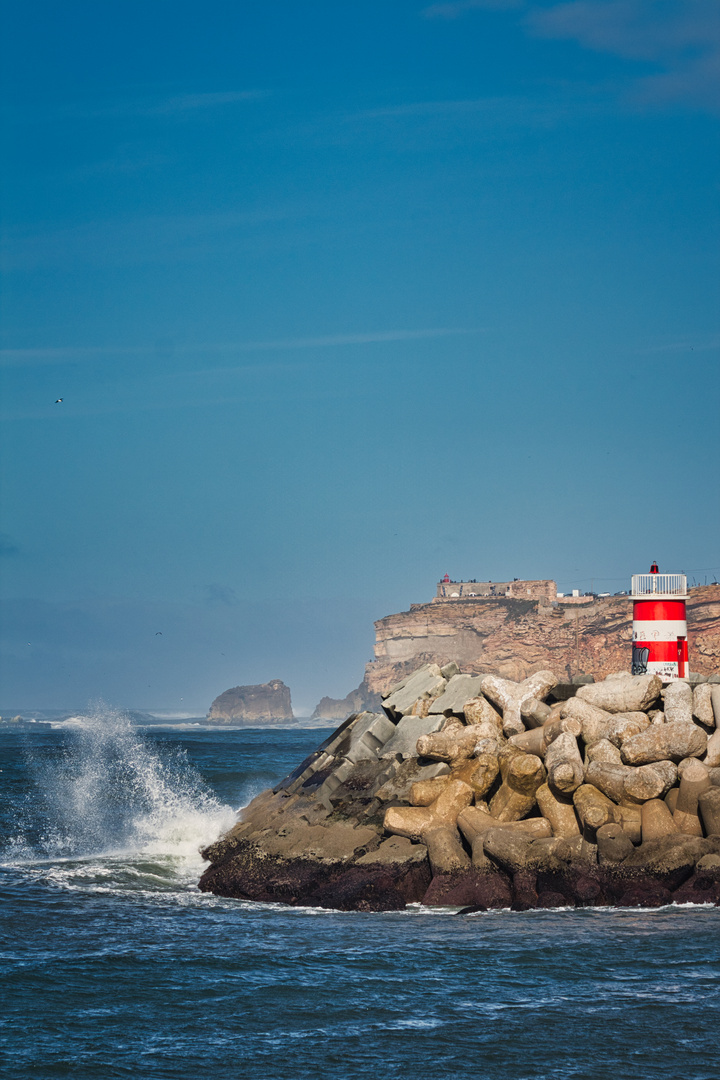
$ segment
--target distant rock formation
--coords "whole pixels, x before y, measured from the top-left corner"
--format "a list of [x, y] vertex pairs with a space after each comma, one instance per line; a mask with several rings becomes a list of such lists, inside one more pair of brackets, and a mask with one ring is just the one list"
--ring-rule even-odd
[[211, 721], [223, 722], [268, 723], [281, 722], [293, 719], [290, 689], [280, 680], [273, 680], [265, 684], [239, 686], [226, 690], [213, 701], [207, 719]]
[[[628, 596], [595, 598], [577, 605], [572, 600], [553, 603], [546, 600], [493, 597], [464, 598], [412, 605], [409, 611], [387, 616], [376, 622], [375, 660], [367, 665], [365, 680], [370, 692], [382, 694], [422, 664], [432, 662], [441, 666], [456, 659], [466, 673], [476, 675], [495, 673], [507, 679], [522, 680], [537, 671], [549, 668], [569, 678], [585, 674], [601, 679], [611, 672], [630, 668], [632, 643], [632, 599]], [[706, 586], [689, 589], [687, 616], [691, 672], [707, 675], [720, 669], [720, 586]]]
[[359, 687], [351, 692], [343, 699], [334, 699], [326, 696], [321, 699], [311, 716], [311, 720], [320, 719], [343, 720], [351, 713], [367, 711], [376, 711], [380, 706], [381, 699], [379, 694], [371, 692], [365, 679]]

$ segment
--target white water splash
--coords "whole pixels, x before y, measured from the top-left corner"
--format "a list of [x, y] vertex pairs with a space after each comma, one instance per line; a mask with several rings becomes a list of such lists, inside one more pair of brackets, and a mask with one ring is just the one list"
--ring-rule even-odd
[[65, 744], [57, 756], [33, 762], [36, 790], [28, 809], [28, 818], [35, 818], [33, 855], [48, 860], [94, 861], [98, 855], [111, 856], [115, 867], [141, 862], [164, 874], [195, 880], [203, 864], [198, 851], [234, 824], [235, 813], [209, 790], [182, 750], [156, 747], [135, 728], [127, 716], [99, 704], [86, 716], [75, 718]]

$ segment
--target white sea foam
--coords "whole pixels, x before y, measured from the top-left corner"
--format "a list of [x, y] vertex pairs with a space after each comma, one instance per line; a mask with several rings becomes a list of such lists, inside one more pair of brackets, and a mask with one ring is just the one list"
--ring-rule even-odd
[[126, 716], [99, 704], [90, 713], [65, 722], [69, 737], [58, 757], [38, 757], [31, 763], [37, 788], [26, 808], [25, 825], [15, 845], [15, 854], [48, 875], [50, 863], [54, 864], [53, 876], [78, 886], [94, 884], [95, 889], [132, 886], [133, 876], [142, 878], [144, 886], [154, 879], [165, 883], [195, 880], [203, 864], [198, 851], [231, 826], [236, 818], [232, 808], [221, 803], [206, 786], [181, 749], [160, 749], [149, 741]]

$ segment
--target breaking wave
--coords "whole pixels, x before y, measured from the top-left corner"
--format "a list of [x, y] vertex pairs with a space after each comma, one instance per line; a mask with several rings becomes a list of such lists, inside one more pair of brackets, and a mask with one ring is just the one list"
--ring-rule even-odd
[[140, 860], [177, 877], [195, 880], [202, 861], [198, 851], [232, 825], [236, 815], [211, 792], [182, 749], [157, 747], [138, 731], [127, 716], [101, 704], [66, 728], [65, 739], [52, 755], [31, 759], [35, 790], [25, 801], [13, 849], [25, 861], [96, 861], [98, 856], [111, 857], [114, 864]]

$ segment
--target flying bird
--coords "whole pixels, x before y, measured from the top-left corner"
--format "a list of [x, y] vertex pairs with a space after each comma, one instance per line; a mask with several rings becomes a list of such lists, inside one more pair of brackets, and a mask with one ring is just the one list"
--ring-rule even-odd
[[64, 399], [63, 398], [59, 398], [54, 402], [57, 404], [62, 403]]

